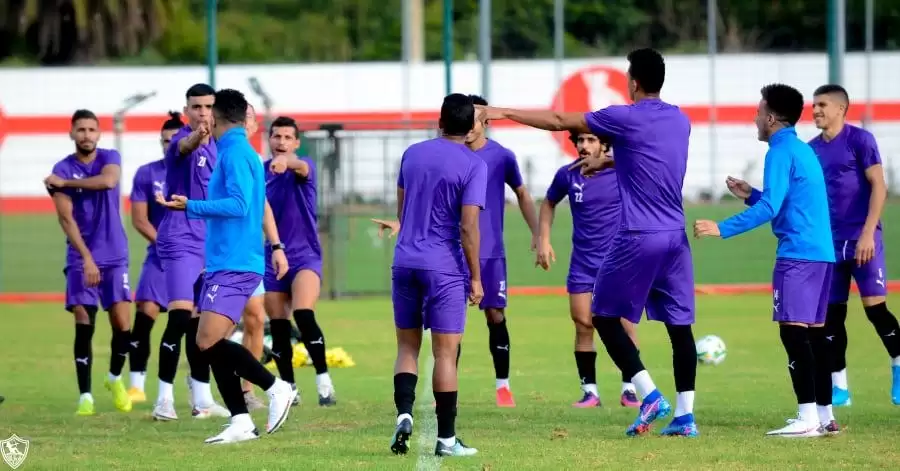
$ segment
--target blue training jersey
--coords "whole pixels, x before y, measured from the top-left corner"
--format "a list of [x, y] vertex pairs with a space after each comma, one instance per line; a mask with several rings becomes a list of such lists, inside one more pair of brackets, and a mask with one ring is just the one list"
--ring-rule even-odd
[[243, 128], [234, 128], [226, 132], [218, 141], [218, 162], [209, 180], [207, 200], [188, 200], [186, 210], [188, 218], [206, 219], [207, 225], [205, 245], [206, 249], [206, 271], [210, 273], [218, 271], [229, 271], [252, 272], [263, 275], [265, 268], [262, 225], [266, 196], [265, 173], [261, 160], [250, 144]]
[[769, 138], [769, 149], [765, 158], [763, 191], [755, 189], [745, 203], [751, 207], [718, 224], [722, 239], [727, 239], [751, 230], [767, 222], [772, 221], [772, 230], [778, 241], [776, 257], [780, 258], [824, 262], [835, 262], [830, 221], [828, 200], [823, 170], [815, 153], [809, 145], [798, 138], [794, 126], [777, 131]]

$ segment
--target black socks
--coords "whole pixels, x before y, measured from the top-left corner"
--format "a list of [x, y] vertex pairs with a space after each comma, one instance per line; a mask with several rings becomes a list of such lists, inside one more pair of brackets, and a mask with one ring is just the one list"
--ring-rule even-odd
[[489, 331], [489, 345], [495, 370], [495, 375], [496, 379], [508, 379], [510, 367], [510, 338], [505, 317], [500, 323], [492, 323], [488, 322], [487, 326]]
[[191, 316], [191, 311], [182, 309], [173, 309], [168, 312], [168, 317], [166, 327], [163, 333], [160, 345], [159, 364], [159, 369], [158, 376], [161, 381], [172, 384], [175, 378], [181, 350], [182, 339], [187, 331]]

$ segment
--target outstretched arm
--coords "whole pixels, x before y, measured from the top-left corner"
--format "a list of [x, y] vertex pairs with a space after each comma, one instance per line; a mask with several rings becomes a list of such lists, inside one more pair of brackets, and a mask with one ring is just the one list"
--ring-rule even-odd
[[[787, 193], [791, 168], [790, 159], [785, 155], [775, 155], [771, 150], [766, 154], [764, 173], [764, 189], [753, 205], [742, 212], [729, 218], [717, 225], [723, 239], [735, 236], [751, 230], [770, 221], [777, 215], [781, 208]], [[760, 192], [756, 191], [748, 200], [748, 204]]]

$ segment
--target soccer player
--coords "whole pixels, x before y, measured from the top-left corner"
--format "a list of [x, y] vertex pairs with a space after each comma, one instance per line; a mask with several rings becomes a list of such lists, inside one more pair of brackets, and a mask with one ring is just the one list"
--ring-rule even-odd
[[[531, 250], [537, 249], [538, 230], [537, 217], [534, 203], [525, 185], [514, 153], [486, 136], [488, 121], [476, 116], [474, 128], [467, 138], [466, 145], [485, 161], [488, 170], [487, 191], [485, 198], [485, 209], [480, 215], [481, 247], [480, 257], [482, 280], [486, 295], [478, 307], [484, 311], [489, 333], [489, 346], [494, 365], [496, 382], [496, 399], [498, 407], [515, 407], [515, 402], [509, 385], [510, 355], [510, 339], [505, 312], [507, 301], [506, 261], [503, 234], [505, 206], [505, 187], [509, 186], [515, 192], [520, 210], [532, 234]], [[488, 105], [487, 101], [480, 96], [472, 95], [473, 102], [477, 105]]]
[[292, 361], [293, 354], [291, 316], [295, 321], [316, 372], [318, 400], [320, 406], [331, 406], [336, 404], [335, 391], [326, 361], [326, 345], [323, 332], [316, 320], [314, 311], [321, 287], [322, 255], [318, 234], [317, 215], [317, 175], [314, 160], [307, 158], [298, 158], [295, 153], [300, 143], [297, 123], [289, 117], [278, 117], [271, 125], [269, 131], [269, 145], [273, 156], [266, 163], [266, 186], [267, 196], [279, 233], [284, 236], [283, 244], [269, 244], [266, 251], [270, 254], [280, 250], [286, 254], [290, 268], [287, 276], [278, 279], [273, 269], [267, 269], [264, 280], [266, 311], [271, 319], [272, 351], [280, 376], [296, 389]]
[[[151, 415], [158, 420], [176, 420], [173, 386], [181, 349], [181, 338], [186, 336], [186, 353], [191, 372], [188, 383], [191, 394], [192, 417], [205, 418], [212, 416], [228, 417], [228, 412], [214, 401], [209, 383], [209, 365], [199, 351], [195, 341], [200, 319], [194, 315], [194, 286], [204, 266], [204, 245], [206, 226], [202, 220], [189, 220], [182, 211], [168, 211], [164, 215], [157, 232], [156, 250], [166, 275], [166, 290], [168, 297], [168, 319], [160, 344], [158, 397]], [[174, 135], [165, 155], [166, 180], [165, 187], [167, 197], [174, 194], [183, 195], [190, 199], [206, 199], [209, 178], [216, 162], [216, 144], [210, 133], [210, 129], [215, 90], [207, 84], [195, 84], [187, 90], [184, 111], [189, 123]]]
[[621, 323], [621, 317], [638, 324], [645, 306], [649, 319], [664, 322], [671, 340], [677, 401], [674, 421], [661, 432], [665, 435], [695, 436], [697, 431], [693, 415], [694, 391], [697, 361], [692, 329], [695, 318], [695, 308], [691, 252], [685, 229], [682, 190], [687, 163], [690, 131], [690, 120], [679, 108], [662, 101], [659, 96], [665, 77], [665, 60], [656, 50], [639, 48], [629, 54], [628, 83], [633, 104], [612, 106], [589, 113], [561, 113], [553, 111], [530, 111], [485, 107], [489, 119], [509, 119], [536, 128], [553, 131], [591, 132], [612, 144], [616, 159], [596, 158], [582, 159], [582, 173], [591, 173], [614, 164], [621, 197], [621, 223], [608, 248], [594, 285], [592, 306], [593, 324], [612, 359], [625, 376], [631, 378], [642, 401], [638, 417], [626, 432], [629, 436], [647, 432], [652, 422], [671, 413], [671, 406], [658, 390], [642, 362], [636, 346]]
[[434, 357], [433, 386], [437, 424], [437, 441], [435, 452], [436, 456], [470, 456], [478, 452], [455, 437], [455, 422], [457, 411], [458, 381], [456, 359], [466, 320], [466, 297], [472, 305], [479, 304], [484, 295], [481, 283], [479, 256], [479, 214], [485, 203], [487, 167], [484, 161], [465, 146], [466, 135], [473, 129], [475, 116], [472, 98], [461, 94], [452, 94], [445, 97], [440, 114], [441, 137], [411, 145], [403, 154], [398, 177], [398, 217], [400, 224], [392, 271], [392, 297], [398, 348], [394, 371], [394, 399], [397, 410], [396, 428], [391, 443], [391, 450], [397, 454], [407, 454], [413, 423], [413, 410], [423, 329], [431, 329], [432, 353]]
[[814, 92], [813, 115], [816, 127], [823, 132], [808, 143], [818, 156], [825, 175], [836, 261], [830, 293], [825, 330], [833, 348], [832, 382], [832, 401], [834, 406], [849, 406], [851, 402], [846, 369], [847, 332], [845, 325], [851, 277], [856, 280], [864, 310], [892, 360], [892, 378], [891, 399], [894, 405], [900, 405], [900, 324], [886, 306], [886, 267], [880, 219], [887, 196], [884, 172], [876, 140], [870, 132], [845, 122], [849, 99], [846, 89], [838, 85], [824, 85]]
[[98, 301], [103, 310], [108, 311], [112, 332], [109, 374], [104, 386], [112, 392], [115, 407], [124, 413], [132, 410], [132, 402], [120, 377], [129, 349], [131, 291], [128, 276], [128, 243], [120, 212], [120, 195], [121, 157], [118, 151], [96, 147], [100, 137], [99, 122], [95, 114], [89, 110], [79, 109], [72, 115], [70, 136], [75, 143], [75, 152], [55, 164], [51, 174], [43, 181], [53, 199], [60, 225], [67, 239], [67, 253], [64, 271], [66, 279], [66, 310], [73, 313], [75, 321], [74, 359], [80, 397], [76, 414], [86, 416], [95, 414], [94, 401], [91, 393], [92, 339], [94, 333]]
[[[165, 312], [168, 305], [165, 276], [161, 263], [156, 252], [157, 229], [165, 212], [165, 208], [156, 203], [155, 193], [165, 193], [166, 172], [164, 159], [160, 159], [139, 167], [135, 174], [130, 198], [131, 202], [132, 225], [148, 242], [147, 253], [141, 272], [136, 294], [136, 313], [131, 333], [130, 370], [130, 386], [128, 393], [133, 403], [141, 403], [147, 401], [144, 389], [147, 365], [150, 353], [150, 337], [153, 325], [160, 312]], [[184, 126], [179, 112], [170, 112], [168, 120], [163, 123], [160, 133], [160, 140], [163, 156], [175, 133]]]
[[265, 268], [262, 245], [265, 204], [265, 181], [263, 165], [248, 140], [244, 126], [247, 116], [247, 103], [242, 93], [226, 89], [215, 92], [212, 133], [217, 139], [219, 162], [209, 182], [209, 194], [207, 200], [193, 200], [181, 195], [173, 195], [171, 201], [161, 201], [170, 209], [183, 210], [189, 219], [205, 219], [208, 229], [206, 243], [206, 268], [199, 306], [201, 320], [196, 343], [211, 365], [221, 395], [231, 415], [231, 422], [221, 433], [206, 440], [210, 444], [232, 443], [259, 438], [259, 434], [250, 416], [241, 389], [240, 378], [246, 379], [265, 390], [269, 396], [268, 433], [276, 432], [287, 418], [295, 392], [289, 384], [275, 377], [244, 347], [228, 340], [228, 336], [241, 318], [247, 302], [260, 285]]
[[814, 437], [839, 433], [831, 408], [831, 376], [828, 357], [830, 348], [824, 327], [834, 259], [826, 186], [822, 168], [812, 148], [797, 137], [795, 127], [801, 116], [804, 104], [802, 94], [792, 87], [781, 84], [771, 84], [762, 88], [756, 123], [759, 140], [770, 144], [765, 158], [763, 191], [753, 189], [745, 181], [729, 178], [726, 183], [734, 195], [745, 200], [750, 208], [719, 223], [703, 220], [695, 222], [695, 236], [731, 238], [771, 221], [773, 232], [778, 239], [773, 277], [773, 320], [779, 323], [780, 336], [788, 357], [788, 367], [799, 406], [799, 418], [789, 420], [786, 426], [766, 434], [790, 437]]
[[[548, 271], [556, 259], [551, 242], [551, 229], [557, 204], [568, 196], [572, 219], [572, 251], [567, 280], [570, 314], [575, 326], [575, 360], [583, 394], [583, 398], [572, 406], [580, 408], [599, 407], [601, 403], [596, 383], [596, 352], [591, 312], [591, 295], [596, 275], [602, 264], [604, 254], [616, 230], [621, 215], [619, 191], [615, 171], [611, 169], [604, 170], [591, 178], [586, 178], [568, 164], [558, 170], [541, 205], [539, 219], [540, 241], [535, 264]], [[570, 132], [570, 140], [577, 149], [580, 159], [608, 156], [609, 147], [594, 134]], [[623, 377], [620, 404], [626, 407], [636, 407], [640, 405], [631, 378]], [[636, 346], [637, 340], [634, 325], [623, 317], [621, 322]]]

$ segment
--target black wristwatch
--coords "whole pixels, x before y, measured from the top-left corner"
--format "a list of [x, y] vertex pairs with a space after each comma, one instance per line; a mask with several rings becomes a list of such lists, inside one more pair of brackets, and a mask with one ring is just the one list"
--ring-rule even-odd
[[285, 247], [283, 243], [275, 243], [277, 244], [272, 244], [271, 247], [273, 251], [278, 250], [284, 250]]

